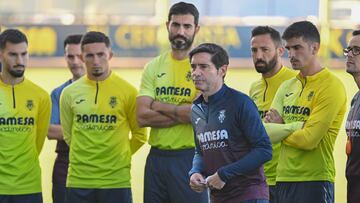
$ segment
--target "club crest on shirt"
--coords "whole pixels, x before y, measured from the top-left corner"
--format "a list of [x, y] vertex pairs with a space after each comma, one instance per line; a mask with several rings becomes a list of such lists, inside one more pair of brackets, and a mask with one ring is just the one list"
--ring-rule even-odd
[[191, 81], [192, 77], [191, 76], [191, 71], [188, 71], [186, 75], [186, 79], [187, 81]]
[[26, 103], [26, 107], [30, 112], [32, 110], [34, 106], [33, 101], [34, 100], [27, 100]]
[[220, 123], [223, 123], [226, 117], [225, 114], [226, 110], [223, 110], [219, 111], [219, 113], [218, 118]]
[[307, 101], [311, 101], [311, 99], [312, 99], [314, 95], [314, 91], [311, 91], [309, 94], [307, 99], [309, 100]]
[[117, 104], [117, 98], [115, 96], [111, 96], [113, 97], [110, 97], [109, 104], [111, 107], [112, 108], [114, 108]]

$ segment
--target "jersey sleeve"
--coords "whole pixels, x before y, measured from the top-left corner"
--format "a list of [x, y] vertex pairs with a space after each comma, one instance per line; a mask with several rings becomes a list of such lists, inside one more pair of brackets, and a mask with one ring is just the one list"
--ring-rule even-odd
[[57, 94], [55, 90], [53, 92], [52, 90], [51, 97], [51, 101], [52, 105], [51, 112], [51, 119], [50, 123], [53, 124], [60, 124], [60, 120], [59, 103], [60, 95]]
[[300, 122], [286, 123], [288, 124], [269, 123], [263, 123], [267, 133], [269, 135], [270, 141], [274, 144], [281, 142], [284, 139], [296, 130], [300, 129], [302, 128], [304, 123], [299, 121]]
[[155, 86], [154, 84], [155, 80], [155, 73], [153, 72], [154, 68], [152, 68], [152, 61], [145, 66], [145, 69], [142, 75], [140, 87], [139, 94], [139, 96], [148, 96], [154, 99], [155, 97], [155, 90], [154, 92]]
[[[294, 132], [283, 141], [283, 145], [284, 144], [297, 148], [305, 150], [311, 150], [315, 149], [326, 134], [325, 132], [329, 131], [331, 126], [335, 123], [341, 123], [345, 112], [346, 106], [346, 94], [342, 84], [337, 83], [333, 84], [320, 93], [317, 103], [305, 124], [303, 128]], [[335, 119], [340, 115], [338, 114], [342, 114], [341, 119], [337, 120]]]
[[[276, 143], [280, 142], [296, 130], [301, 129], [303, 126], [303, 122], [295, 122], [293, 123], [282, 124], [272, 123], [264, 123], [264, 126], [269, 136], [272, 143]], [[282, 118], [284, 117], [283, 112], [283, 99], [286, 92], [287, 86], [286, 87], [287, 82], [285, 82], [280, 85], [275, 95], [272, 103], [270, 109], [274, 109], [279, 113]]]
[[40, 154], [41, 151], [46, 137], [48, 133], [48, 130], [50, 122], [50, 117], [51, 105], [50, 96], [47, 94], [49, 93], [44, 93], [44, 95], [41, 99], [39, 105], [38, 120], [37, 127], [36, 146], [38, 154]]
[[129, 97], [128, 102], [127, 115], [130, 128], [131, 132], [130, 146], [132, 154], [133, 154], [146, 142], [147, 138], [147, 133], [146, 128], [140, 128], [137, 122], [136, 115], [136, 99], [137, 91], [134, 87], [131, 91], [132, 92]]
[[71, 97], [69, 92], [65, 89], [61, 95], [60, 98], [60, 119], [63, 131], [63, 134], [65, 142], [70, 146], [71, 140], [72, 129], [73, 119], [73, 114], [71, 108]]
[[201, 153], [200, 147], [198, 141], [196, 137], [196, 133], [194, 131], [195, 147], [195, 153], [193, 159], [192, 167], [188, 174], [190, 178], [190, 176], [195, 173], [199, 173], [201, 174], [204, 168], [204, 164], [203, 157]]

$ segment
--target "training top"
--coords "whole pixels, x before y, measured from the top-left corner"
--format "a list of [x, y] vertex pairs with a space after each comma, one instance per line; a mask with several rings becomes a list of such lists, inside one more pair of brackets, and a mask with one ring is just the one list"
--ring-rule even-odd
[[[191, 66], [188, 58], [180, 61], [173, 58], [170, 51], [155, 58], [146, 65], [142, 77], [139, 96], [148, 96], [157, 101], [178, 105], [187, 104], [191, 104], [196, 96], [197, 92], [191, 78]], [[179, 124], [177, 125], [165, 128], [160, 128], [152, 127], [150, 132], [149, 143], [152, 146], [160, 149], [167, 150], [189, 149], [194, 147], [193, 132], [191, 124]]]
[[[282, 66], [280, 70], [273, 76], [269, 78], [265, 78], [263, 77], [259, 80], [253, 83], [250, 88], [249, 95], [253, 100], [257, 106], [259, 114], [262, 119], [264, 118], [267, 111], [269, 110], [277, 90], [282, 82], [296, 76], [296, 72], [286, 67]], [[276, 169], [279, 155], [280, 151], [280, 147], [281, 143], [272, 144], [272, 160], [264, 164], [264, 170], [267, 180], [268, 185], [276, 185]]]
[[333, 152], [336, 138], [343, 119], [346, 108], [346, 95], [344, 87], [341, 81], [333, 74], [327, 68], [323, 68], [321, 71], [311, 76], [302, 77], [300, 73], [294, 78], [286, 81], [282, 84], [277, 92], [272, 105], [281, 115], [285, 123], [290, 123], [298, 121], [302, 121], [305, 123], [303, 128], [295, 131], [286, 138], [282, 142], [277, 171], [277, 182], [283, 182], [294, 181], [298, 182], [309, 181], [328, 181], [333, 182], [335, 177], [335, 172]]
[[[130, 188], [130, 175], [131, 155], [146, 142], [146, 129], [138, 127], [136, 119], [136, 99], [137, 91], [134, 87], [114, 73], [111, 73], [108, 78], [102, 81], [97, 81], [89, 80], [87, 76], [82, 77], [64, 89], [60, 99], [60, 115], [64, 138], [70, 148], [70, 153], [69, 157], [70, 161], [67, 180], [67, 187], [78, 188]], [[131, 130], [131, 139], [128, 137]]]
[[47, 135], [50, 121], [51, 102], [49, 94], [44, 90], [35, 84], [25, 78], [22, 82], [13, 86], [3, 83], [0, 79], [0, 170], [0, 195], [13, 195], [37, 193], [41, 192], [41, 172], [38, 157], [40, 153]]
[[194, 129], [196, 149], [192, 170], [188, 174], [200, 173], [206, 177], [212, 175], [217, 172], [222, 180], [226, 183], [223, 189], [219, 190], [211, 190], [211, 199], [215, 202], [239, 202], [256, 199], [268, 199], [269, 192], [266, 183], [262, 165], [271, 159], [271, 144], [268, 136], [263, 126], [255, 104], [248, 96], [224, 85], [217, 93], [208, 97], [208, 102], [205, 102], [202, 95], [193, 102], [192, 109], [192, 124]]
[[[63, 140], [57, 140], [56, 150], [57, 156], [55, 160], [52, 179], [53, 183], [59, 185], [66, 186], [66, 182], [69, 160], [69, 148], [65, 141]], [[56, 125], [60, 125], [60, 108], [59, 110], [60, 104], [59, 105], [60, 100], [60, 96], [64, 88], [72, 83], [72, 80], [70, 79], [58, 87], [53, 90], [51, 94], [52, 109], [51, 114], [51, 119], [50, 123]]]
[[354, 177], [359, 177], [360, 175], [360, 91], [356, 93], [356, 94], [352, 100], [351, 105], [347, 119], [345, 129], [346, 127], [346, 133], [352, 144], [352, 148], [351, 152], [348, 156], [347, 162], [346, 165], [346, 176], [348, 179]]

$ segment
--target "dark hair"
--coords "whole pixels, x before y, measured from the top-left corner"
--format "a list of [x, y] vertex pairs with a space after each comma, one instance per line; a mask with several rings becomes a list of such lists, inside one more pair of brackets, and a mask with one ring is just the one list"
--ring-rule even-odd
[[204, 43], [202, 44], [201, 44], [192, 50], [189, 54], [190, 62], [194, 54], [200, 53], [204, 53], [202, 52], [209, 53], [211, 56], [211, 61], [215, 66], [218, 70], [221, 66], [226, 65], [230, 64], [229, 63], [229, 57], [226, 51], [220, 46], [216, 44], [210, 43]]
[[300, 21], [292, 24], [288, 27], [287, 27], [282, 36], [283, 40], [287, 40], [291, 38], [297, 38], [302, 37], [305, 42], [316, 42], [320, 44], [320, 35], [318, 30], [315, 25], [308, 21]]
[[181, 15], [190, 14], [194, 16], [194, 23], [197, 27], [199, 19], [199, 13], [197, 9], [193, 4], [189, 3], [181, 2], [175, 3], [177, 4], [172, 5], [169, 11], [168, 17], [168, 21], [172, 20], [171, 19], [172, 15]]
[[8, 29], [6, 30], [0, 34], [0, 48], [1, 50], [5, 48], [6, 47], [6, 43], [9, 42], [14, 44], [18, 44], [24, 42], [27, 44], [28, 44], [28, 42], [27, 38], [24, 33], [16, 29]]
[[276, 46], [281, 46], [282, 42], [281, 40], [280, 33], [276, 30], [273, 28], [269, 26], [257, 26], [252, 30], [252, 34], [251, 37], [255, 37], [256, 36], [265, 34], [269, 34], [272, 40]]
[[106, 47], [110, 48], [110, 41], [109, 39], [104, 33], [95, 31], [90, 31], [86, 33], [85, 34], [81, 40], [81, 47], [83, 50], [83, 46], [87, 44], [94, 43], [105, 43]]
[[64, 47], [65, 49], [66, 45], [71, 44], [80, 44], [82, 36], [81, 34], [76, 34], [72, 35], [68, 35], [64, 41]]
[[355, 30], [352, 32], [352, 36], [355, 36], [360, 35], [360, 30]]

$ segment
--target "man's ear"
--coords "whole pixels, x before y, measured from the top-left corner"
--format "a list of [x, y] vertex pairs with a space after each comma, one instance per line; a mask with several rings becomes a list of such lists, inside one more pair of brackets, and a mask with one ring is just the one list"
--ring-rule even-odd
[[113, 53], [111, 49], [110, 51], [109, 60], [112, 59], [113, 55]]
[[317, 54], [320, 48], [320, 44], [318, 42], [314, 42], [314, 44], [313, 42], [311, 46], [312, 48], [312, 54], [315, 55]]
[[81, 54], [80, 55], [80, 59], [84, 64], [85, 62], [84, 61], [84, 57], [83, 53]]
[[198, 24], [195, 28], [195, 34], [197, 34], [199, 32], [200, 28], [200, 26]]
[[167, 21], [165, 24], [167, 30], [169, 33], [169, 23], [171, 22]]
[[285, 52], [285, 48], [282, 46], [277, 48], [277, 52], [279, 57], [282, 57]]
[[222, 78], [223, 76], [224, 78], [227, 72], [228, 65], [224, 65], [220, 67], [219, 70], [220, 71], [221, 71]]

